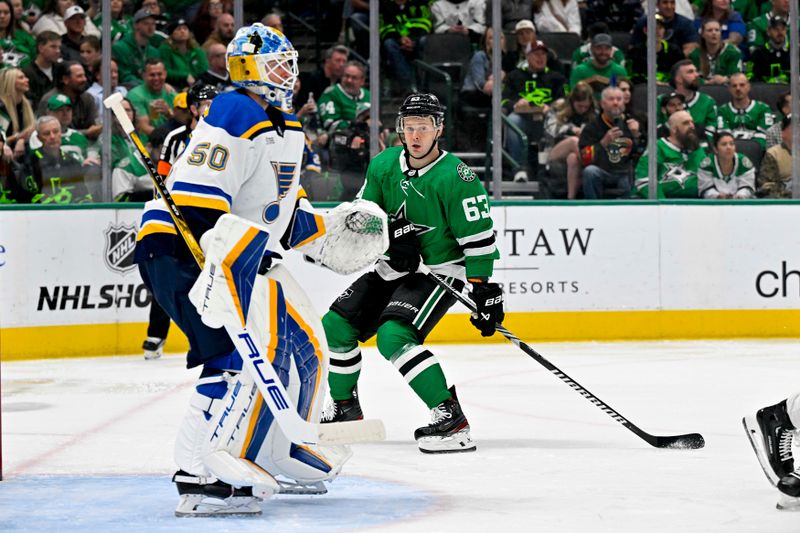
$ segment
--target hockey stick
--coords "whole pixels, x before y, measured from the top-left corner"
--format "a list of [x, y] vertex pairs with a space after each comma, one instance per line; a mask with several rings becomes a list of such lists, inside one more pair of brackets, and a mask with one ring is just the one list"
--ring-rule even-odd
[[[500, 324], [496, 324], [496, 329], [510, 341], [585, 398], [612, 418], [652, 446], [659, 448], [690, 449], [698, 449], [704, 447], [704, 438], [698, 433], [670, 436], [654, 436], [642, 430], [585, 388], [570, 377]], [[473, 313], [477, 312], [476, 305], [468, 298], [447, 283], [425, 265], [420, 263], [420, 271], [432, 279], [446, 291], [450, 293]]]
[[[242, 358], [245, 368], [254, 381], [278, 424], [288, 439], [297, 444], [339, 444], [385, 440], [385, 430], [381, 420], [366, 420], [355, 423], [326, 424], [324, 428], [321, 424], [313, 424], [301, 418], [289, 399], [287, 392], [271, 363], [254, 341], [246, 326], [240, 329], [225, 325], [225, 329]], [[164, 180], [158, 172], [146, 149], [136, 133], [133, 125], [122, 106], [123, 96], [117, 92], [104, 100], [104, 105], [111, 110], [125, 133], [136, 149], [150, 176], [158, 193], [164, 201], [177, 228], [201, 270], [205, 261], [204, 253], [185, 220], [180, 209], [172, 198]]]

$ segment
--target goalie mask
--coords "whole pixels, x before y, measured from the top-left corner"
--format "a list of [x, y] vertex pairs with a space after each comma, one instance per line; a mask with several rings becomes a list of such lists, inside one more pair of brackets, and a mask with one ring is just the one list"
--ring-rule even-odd
[[[433, 128], [438, 130], [443, 126], [444, 108], [439, 102], [438, 98], [434, 94], [416, 93], [407, 97], [400, 107], [396, 121], [396, 130], [405, 149], [407, 154], [411, 157], [406, 144], [405, 131], [405, 119], [410, 117], [425, 118], [430, 118]], [[422, 159], [432, 152], [437, 145], [438, 141], [438, 134], [428, 151], [421, 157], [414, 159]]]
[[271, 105], [288, 109], [291, 105], [294, 84], [298, 75], [297, 54], [290, 41], [278, 30], [256, 23], [239, 29], [227, 49], [227, 63], [231, 81], [234, 86], [243, 88], [260, 95]]

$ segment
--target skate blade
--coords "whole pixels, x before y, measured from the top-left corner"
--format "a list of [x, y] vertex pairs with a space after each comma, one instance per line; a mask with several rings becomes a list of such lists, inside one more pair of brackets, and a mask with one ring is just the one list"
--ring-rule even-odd
[[769, 462], [768, 457], [761, 434], [760, 428], [754, 417], [748, 416], [742, 419], [743, 426], [760, 465], [764, 473], [771, 484], [777, 488], [778, 478], [774, 472]]
[[776, 509], [783, 511], [791, 511], [796, 512], [800, 511], [800, 498], [792, 497], [783, 494], [776, 504]]
[[476, 451], [477, 448], [475, 443], [471, 438], [469, 430], [459, 432], [447, 437], [423, 437], [418, 440], [418, 444], [419, 450], [423, 453], [432, 454], [455, 453], [471, 452]]
[[259, 505], [259, 499], [250, 497], [239, 498], [235, 497], [224, 499], [214, 498], [202, 495], [183, 495], [175, 512], [175, 516], [183, 518], [190, 517], [215, 517], [228, 516], [240, 517], [261, 515], [262, 511]]
[[308, 484], [298, 484], [279, 481], [279, 488], [276, 494], [287, 495], [322, 495], [327, 493], [328, 491], [323, 482]]

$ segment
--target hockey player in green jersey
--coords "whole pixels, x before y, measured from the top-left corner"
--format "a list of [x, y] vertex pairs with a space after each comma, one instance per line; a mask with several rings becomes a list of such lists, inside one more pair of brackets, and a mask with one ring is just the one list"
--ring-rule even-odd
[[396, 125], [403, 146], [386, 149], [374, 158], [367, 169], [366, 181], [358, 197], [377, 203], [389, 216], [390, 245], [384, 258], [340, 295], [322, 320], [331, 354], [329, 381], [332, 402], [323, 417], [323, 423], [356, 420], [363, 417], [356, 390], [361, 364], [359, 344], [376, 335], [378, 351], [396, 367], [414, 391], [431, 410], [432, 423], [414, 431], [420, 450], [427, 453], [472, 451], [476, 448], [453, 387], [449, 389], [442, 369], [433, 353], [422, 343], [455, 301], [427, 276], [417, 272], [420, 259], [459, 291], [469, 282], [478, 311], [470, 320], [485, 336], [491, 336], [504, 317], [502, 288], [490, 282], [494, 261], [498, 258], [487, 194], [479, 179], [463, 162], [437, 145], [442, 131], [443, 110], [435, 96], [428, 94], [412, 94], [402, 103]]

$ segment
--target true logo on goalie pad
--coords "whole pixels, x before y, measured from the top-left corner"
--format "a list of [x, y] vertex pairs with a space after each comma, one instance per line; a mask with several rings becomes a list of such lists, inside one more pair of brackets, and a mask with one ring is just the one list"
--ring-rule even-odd
[[124, 274], [136, 268], [136, 266], [133, 262], [137, 230], [135, 226], [121, 225], [119, 226], [111, 225], [104, 231], [105, 239], [104, 260], [109, 269]]
[[288, 403], [281, 393], [274, 380], [270, 378], [265, 378], [261, 370], [261, 365], [271, 364], [263, 358], [259, 352], [252, 338], [246, 331], [237, 336], [247, 344], [250, 354], [242, 354], [252, 360], [259, 379], [266, 385], [269, 395], [273, 400], [278, 410], [283, 410], [288, 408]]

